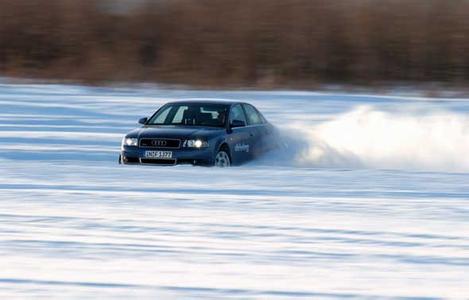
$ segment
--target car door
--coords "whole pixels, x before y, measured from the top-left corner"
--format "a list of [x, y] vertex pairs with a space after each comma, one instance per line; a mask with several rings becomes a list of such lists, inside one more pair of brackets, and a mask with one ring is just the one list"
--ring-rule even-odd
[[245, 111], [248, 124], [248, 127], [252, 145], [251, 157], [255, 157], [258, 156], [264, 152], [263, 147], [264, 141], [263, 143], [264, 135], [264, 127], [263, 120], [256, 110], [252, 105], [248, 104], [242, 104]]
[[[250, 159], [252, 155], [252, 150], [253, 136], [247, 122], [246, 116], [244, 111], [240, 104], [236, 104], [231, 108], [229, 120], [231, 129], [231, 133], [229, 135], [229, 142], [232, 156], [232, 160], [235, 164], [243, 162]], [[243, 122], [245, 126], [239, 126], [242, 125], [238, 122]], [[234, 124], [236, 120], [238, 124]]]
[[254, 108], [259, 116], [261, 123], [258, 127], [258, 129], [260, 136], [262, 153], [267, 152], [276, 148], [279, 142], [279, 136], [277, 131], [275, 127], [267, 121], [263, 115], [254, 107]]

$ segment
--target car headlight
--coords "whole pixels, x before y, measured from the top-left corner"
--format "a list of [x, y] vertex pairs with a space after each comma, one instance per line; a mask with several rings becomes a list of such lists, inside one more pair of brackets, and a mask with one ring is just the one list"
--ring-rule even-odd
[[208, 142], [198, 139], [194, 139], [192, 140], [185, 140], [183, 144], [183, 147], [192, 148], [204, 148], [209, 146]]
[[122, 146], [138, 146], [138, 138], [128, 138], [124, 137], [122, 141]]

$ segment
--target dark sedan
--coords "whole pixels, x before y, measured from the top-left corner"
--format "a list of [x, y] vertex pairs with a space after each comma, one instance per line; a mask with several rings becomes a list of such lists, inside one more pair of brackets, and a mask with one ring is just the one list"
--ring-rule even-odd
[[226, 167], [233, 165], [238, 165], [253, 159], [274, 148], [278, 140], [275, 129], [253, 105], [242, 102], [220, 101], [180, 101], [168, 103], [161, 107], [149, 118], [143, 118], [138, 121], [144, 126], [130, 132], [123, 138], [119, 162], [126, 164], [147, 164], [164, 165], [187, 164]]

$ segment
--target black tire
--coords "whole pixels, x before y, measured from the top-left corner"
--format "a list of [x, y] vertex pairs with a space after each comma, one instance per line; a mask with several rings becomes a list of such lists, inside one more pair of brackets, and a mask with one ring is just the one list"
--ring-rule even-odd
[[214, 166], [217, 167], [223, 168], [230, 167], [231, 165], [231, 159], [227, 147], [222, 147], [217, 153], [215, 156], [214, 161]]

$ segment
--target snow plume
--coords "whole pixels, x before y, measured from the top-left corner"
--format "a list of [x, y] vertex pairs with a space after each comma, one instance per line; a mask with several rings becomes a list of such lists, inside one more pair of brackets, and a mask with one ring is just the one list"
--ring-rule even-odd
[[344, 167], [360, 167], [421, 170], [450, 171], [464, 172], [469, 171], [469, 116], [447, 111], [432, 111], [390, 112], [376, 109], [369, 106], [360, 106], [349, 112], [335, 117], [316, 126], [305, 126], [298, 123], [294, 131], [301, 131], [304, 141], [296, 141], [297, 158], [295, 162], [301, 165]]

